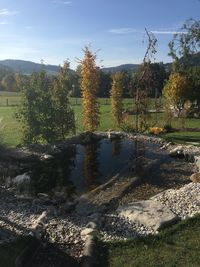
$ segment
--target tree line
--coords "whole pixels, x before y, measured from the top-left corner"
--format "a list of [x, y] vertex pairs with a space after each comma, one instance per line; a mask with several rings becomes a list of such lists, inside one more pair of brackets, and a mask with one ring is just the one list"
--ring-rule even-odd
[[[116, 125], [121, 126], [124, 122], [124, 112], [122, 99], [125, 95], [134, 98], [136, 109], [135, 111], [136, 119], [135, 131], [144, 131], [149, 127], [148, 123], [149, 97], [154, 97], [156, 99], [163, 94], [165, 99], [166, 110], [170, 118], [174, 111], [173, 109], [178, 109], [178, 116], [185, 110], [186, 104], [190, 101], [190, 107], [195, 107], [195, 112], [199, 117], [200, 103], [200, 71], [199, 67], [193, 67], [187, 63], [198, 50], [200, 46], [200, 22], [189, 20], [183, 27], [187, 32], [175, 35], [169, 45], [170, 51], [173, 61], [171, 73], [166, 71], [163, 64], [153, 62], [156, 52], [156, 39], [154, 35], [146, 30], [148, 38], [148, 46], [142, 64], [135, 73], [124, 72], [120, 72], [109, 74], [103, 73], [97, 65], [97, 55], [91, 51], [89, 47], [85, 46], [83, 59], [78, 61], [79, 64], [76, 72], [72, 74], [69, 62], [65, 62], [64, 66], [60, 68], [60, 73], [56, 76], [50, 76], [44, 71], [27, 76], [18, 75], [18, 81], [22, 94], [22, 102], [17, 117], [23, 123], [24, 135], [24, 142], [53, 142], [58, 140], [62, 140], [69, 134], [75, 133], [75, 117], [74, 112], [70, 105], [69, 97], [76, 93], [82, 97], [82, 119], [85, 130], [94, 131], [98, 128], [100, 121], [100, 109], [98, 99], [99, 96], [111, 96], [112, 115]], [[161, 91], [164, 85], [164, 92]]]

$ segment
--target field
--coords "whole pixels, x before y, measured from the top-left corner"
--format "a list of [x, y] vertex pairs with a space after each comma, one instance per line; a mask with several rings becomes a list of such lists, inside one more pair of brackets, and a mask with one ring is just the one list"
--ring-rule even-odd
[[[20, 95], [15, 93], [9, 94], [10, 93], [1, 92], [0, 97], [0, 118], [1, 122], [0, 127], [0, 137], [1, 141], [7, 145], [13, 147], [22, 142], [22, 125], [16, 119], [15, 114], [18, 110], [18, 106], [20, 103]], [[115, 130], [120, 130], [113, 122], [111, 112], [110, 99], [106, 98], [102, 98], [104, 99], [99, 99], [101, 116], [100, 125], [98, 129], [100, 131], [105, 131], [110, 129]], [[165, 138], [179, 143], [188, 141], [189, 142], [200, 142], [200, 132], [195, 132], [189, 131], [185, 132], [180, 132], [168, 133], [162, 136]], [[71, 103], [75, 113], [77, 132], [78, 133], [84, 130], [82, 123], [81, 110], [82, 110], [80, 98], [71, 98]], [[152, 113], [149, 119], [149, 125], [154, 126], [163, 127], [166, 123], [166, 118], [163, 112], [158, 114]], [[196, 128], [200, 127], [200, 119], [194, 119], [190, 118], [185, 120], [185, 128]], [[124, 109], [132, 109], [134, 103], [133, 99], [124, 99]], [[172, 124], [173, 127], [178, 128], [182, 127], [181, 119], [173, 119]], [[135, 116], [131, 114], [128, 118], [128, 124], [131, 124], [134, 128], [135, 122]], [[154, 99], [151, 102], [151, 107], [153, 110]]]

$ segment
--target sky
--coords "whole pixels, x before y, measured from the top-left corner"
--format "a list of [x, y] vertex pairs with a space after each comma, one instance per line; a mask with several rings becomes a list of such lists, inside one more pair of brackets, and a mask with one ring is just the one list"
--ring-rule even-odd
[[87, 45], [91, 45], [91, 50], [95, 52], [99, 49], [97, 65], [107, 67], [130, 63], [140, 64], [144, 56], [147, 44], [147, 39], [145, 33], [145, 28], [153, 32], [157, 39], [157, 48], [156, 61], [168, 62], [172, 60], [167, 55], [169, 51], [168, 44], [172, 39], [175, 32], [179, 31], [184, 22], [189, 18], [200, 19], [200, 0], [73, 0], [69, 1], [63, 0], [0, 0], [0, 60], [7, 59], [16, 59], [29, 60], [35, 62], [41, 62], [43, 59], [45, 64], [62, 64], [67, 58], [71, 63], [71, 68], [76, 68], [77, 63], [76, 58], [83, 59], [83, 48]]

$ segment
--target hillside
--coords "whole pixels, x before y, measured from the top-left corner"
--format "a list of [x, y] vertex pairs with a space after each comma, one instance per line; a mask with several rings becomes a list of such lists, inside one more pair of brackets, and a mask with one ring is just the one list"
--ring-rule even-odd
[[[0, 69], [4, 72], [19, 72], [25, 74], [32, 74], [30, 73], [41, 71], [39, 70], [44, 69], [47, 73], [52, 74], [57, 74], [60, 68], [59, 66], [55, 65], [48, 65], [36, 63], [29, 61], [21, 60], [7, 59], [5, 60], [0, 60]], [[106, 73], [110, 72], [125, 71], [136, 71], [139, 66], [139, 64], [124, 64], [119, 66], [111, 67], [105, 67], [101, 69]], [[191, 66], [200, 66], [200, 52], [199, 52], [189, 57], [191, 58], [187, 59], [187, 64]], [[166, 70], [170, 70], [171, 68], [171, 63], [164, 63]], [[185, 63], [185, 61], [184, 57], [180, 60]]]
[[30, 61], [18, 60], [8, 59], [6, 60], [1, 60], [0, 62], [0, 66], [4, 66], [7, 68], [8, 68], [14, 72], [18, 72], [26, 74], [31, 74], [31, 73], [40, 71], [42, 68], [50, 74], [54, 74], [58, 73], [59, 69], [59, 66], [53, 65], [44, 65], [37, 63], [35, 63]]
[[122, 71], [126, 71], [133, 70], [133, 71], [137, 69], [139, 66], [139, 64], [122, 64], [124, 65], [115, 66], [117, 67], [112, 67], [102, 68], [102, 71], [107, 72], [113, 72]]

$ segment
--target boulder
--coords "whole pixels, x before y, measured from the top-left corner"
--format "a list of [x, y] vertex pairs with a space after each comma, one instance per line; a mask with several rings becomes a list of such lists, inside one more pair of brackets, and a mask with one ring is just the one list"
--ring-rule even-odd
[[18, 185], [24, 183], [29, 183], [31, 179], [29, 174], [25, 173], [20, 175], [19, 175], [14, 178], [13, 179], [12, 181], [13, 183]]
[[195, 173], [190, 176], [190, 180], [194, 183], [200, 183], [200, 173]]
[[119, 215], [127, 218], [131, 221], [139, 224], [143, 224], [144, 226], [152, 228], [155, 232], [169, 225], [178, 221], [179, 219], [180, 218], [176, 215], [164, 205], [157, 201], [151, 200], [145, 200], [147, 201], [142, 201], [129, 204], [118, 208], [117, 213], [118, 211]]
[[169, 151], [169, 155], [172, 157], [184, 157], [184, 150], [183, 146], [178, 146]]

